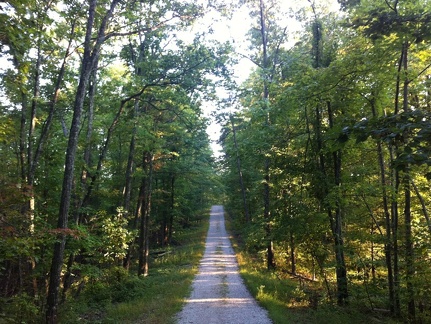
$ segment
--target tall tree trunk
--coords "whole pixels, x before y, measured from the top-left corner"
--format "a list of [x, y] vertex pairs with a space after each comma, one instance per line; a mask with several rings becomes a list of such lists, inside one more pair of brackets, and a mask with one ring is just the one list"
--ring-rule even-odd
[[[133, 218], [132, 228], [133, 230], [138, 229], [139, 221], [142, 213], [142, 209], [144, 204], [144, 198], [145, 188], [142, 184], [142, 181], [139, 190], [138, 197], [134, 214], [134, 220]], [[138, 241], [139, 244], [139, 235], [138, 237], [133, 239], [133, 241], [129, 245], [128, 250], [126, 256], [123, 261], [123, 267], [128, 270], [130, 266], [131, 260], [132, 255], [135, 247], [135, 245]]]
[[51, 266], [49, 286], [47, 300], [46, 323], [58, 323], [57, 317], [58, 299], [60, 286], [61, 276], [66, 238], [66, 230], [68, 227], [68, 218], [71, 199], [76, 151], [78, 144], [78, 139], [81, 117], [87, 88], [92, 69], [93, 69], [98, 58], [101, 46], [105, 39], [105, 31], [108, 23], [119, 0], [113, 0], [109, 9], [103, 19], [101, 23], [95, 43], [92, 51], [92, 32], [94, 25], [97, 0], [90, 0], [84, 45], [84, 52], [81, 67], [79, 84], [76, 92], [71, 125], [66, 153], [64, 174], [57, 227], [57, 242], [55, 243]]
[[[401, 314], [400, 287], [401, 278], [399, 266], [399, 253], [398, 234], [399, 220], [398, 199], [399, 189], [401, 182], [399, 169], [393, 168], [392, 173], [392, 187], [393, 187], [391, 200], [392, 230], [393, 252], [393, 264], [394, 286], [394, 296], [395, 316], [399, 317]], [[404, 41], [402, 48], [400, 58], [398, 62], [397, 78], [396, 83], [394, 106], [394, 114], [398, 114], [399, 112], [401, 85], [401, 72], [404, 66], [404, 72], [407, 73], [407, 57], [408, 43]], [[389, 151], [390, 153], [390, 162], [392, 166], [395, 159], [395, 154], [398, 159], [400, 153], [399, 144], [390, 145]], [[407, 111], [407, 104], [408, 86], [407, 75], [405, 75], [405, 80], [403, 90], [404, 103], [403, 103], [405, 111]]]
[[[408, 313], [409, 321], [414, 324], [416, 320], [415, 307], [415, 302], [413, 282], [413, 277], [415, 273], [415, 265], [412, 234], [411, 198], [410, 170], [410, 164], [406, 164], [403, 178], [404, 186], [404, 210], [405, 244], [406, 279], [407, 293]], [[403, 95], [403, 109], [405, 113], [410, 111], [408, 102], [409, 86], [410, 81], [408, 77], [408, 50], [409, 46], [408, 41], [405, 41], [403, 45], [403, 70], [404, 74]]]
[[296, 275], [296, 253], [295, 240], [293, 232], [293, 230], [290, 230], [290, 249], [291, 267], [291, 271], [293, 275]]
[[244, 212], [246, 221], [248, 223], [250, 222], [250, 218], [248, 208], [246, 196], [246, 192], [244, 184], [243, 175], [241, 167], [241, 162], [238, 147], [236, 136], [236, 130], [233, 117], [234, 116], [230, 115], [230, 119], [232, 128], [232, 131], [234, 143], [236, 154], [237, 166], [242, 196]]
[[42, 127], [40, 135], [35, 148], [33, 156], [33, 160], [30, 167], [29, 176], [29, 182], [33, 183], [36, 169], [45, 144], [49, 134], [49, 130], [52, 124], [54, 117], [55, 108], [59, 98], [60, 90], [63, 80], [66, 69], [66, 63], [71, 51], [72, 44], [74, 39], [75, 33], [76, 20], [73, 20], [72, 22], [70, 35], [68, 45], [63, 58], [62, 64], [58, 72], [52, 96], [52, 98], [48, 104], [48, 116], [45, 121]]
[[21, 185], [26, 185], [27, 182], [26, 177], [26, 145], [27, 147], [26, 140], [27, 136], [26, 135], [26, 127], [28, 111], [28, 102], [27, 104], [28, 98], [23, 88], [21, 91], [21, 109], [20, 128], [19, 147], [19, 151], [20, 169]]
[[[389, 302], [390, 311], [392, 315], [395, 315], [395, 296], [394, 279], [392, 263], [392, 241], [391, 218], [389, 208], [388, 198], [386, 186], [387, 186], [386, 171], [382, 146], [380, 139], [377, 142], [377, 149], [378, 161], [380, 172], [380, 181], [382, 188], [382, 199], [385, 223], [386, 241], [384, 245], [385, 259], [387, 271], [388, 288]], [[374, 118], [378, 117], [375, 105], [375, 100], [373, 97], [370, 101], [372, 113]]]
[[88, 192], [89, 182], [89, 177], [91, 177], [90, 169], [92, 168], [92, 152], [94, 148], [92, 144], [93, 131], [94, 113], [94, 104], [96, 92], [97, 74], [98, 64], [98, 60], [96, 60], [95, 65], [92, 70], [89, 80], [88, 102], [87, 119], [87, 127], [85, 143], [85, 147], [83, 157], [84, 164], [81, 172], [80, 187], [81, 191], [79, 195], [76, 203], [75, 220], [76, 223], [83, 223], [84, 214], [81, 209], [84, 205], [86, 194]]
[[40, 92], [40, 78], [41, 54], [41, 50], [40, 46], [41, 41], [40, 36], [37, 43], [37, 54], [35, 70], [33, 90], [33, 96], [31, 104], [30, 115], [30, 119], [28, 132], [27, 147], [27, 164], [26, 175], [27, 185], [25, 188], [24, 186], [25, 196], [29, 198], [26, 204], [24, 213], [28, 215], [27, 216], [29, 221], [29, 229], [32, 234], [34, 230], [34, 225], [35, 199], [33, 187], [34, 183], [34, 177], [30, 174], [32, 169], [33, 159], [33, 154], [34, 134], [36, 126], [36, 118], [37, 102], [39, 98]]
[[[391, 178], [392, 185], [391, 208], [391, 221], [392, 237], [393, 259], [393, 265], [394, 287], [394, 296], [395, 316], [399, 317], [401, 313], [400, 290], [400, 282], [399, 259], [398, 236], [399, 213], [398, 210], [398, 198], [400, 183], [400, 178], [399, 171], [393, 168], [392, 173], [392, 180]], [[394, 161], [394, 147], [390, 147], [390, 163], [392, 164]]]
[[[73, 221], [77, 224], [83, 223], [84, 214], [81, 210], [83, 203], [83, 198], [87, 188], [87, 183], [89, 171], [91, 167], [91, 159], [92, 145], [91, 140], [93, 133], [94, 109], [94, 103], [96, 91], [97, 73], [97, 59], [93, 68], [89, 79], [88, 103], [87, 120], [87, 128], [85, 145], [84, 156], [83, 155], [84, 165], [81, 172], [80, 186], [81, 184], [81, 193], [77, 200], [75, 214]], [[72, 270], [75, 260], [79, 258], [79, 256], [75, 256], [72, 252], [69, 256], [63, 281], [63, 288], [61, 302], [62, 304], [66, 299], [67, 291], [71, 287], [74, 278], [72, 275]]]
[[144, 154], [143, 160], [145, 173], [143, 177], [142, 183], [143, 193], [143, 200], [144, 198], [141, 214], [140, 228], [139, 239], [139, 259], [138, 276], [147, 276], [149, 268], [149, 223], [151, 208], [152, 185], [153, 165], [153, 156], [150, 152], [146, 151]]
[[[275, 269], [276, 264], [275, 263], [272, 235], [271, 224], [270, 201], [270, 159], [265, 153], [264, 160], [264, 195], [263, 193], [264, 207], [265, 231], [267, 250], [267, 269]], [[262, 59], [262, 66], [265, 75], [263, 81], [263, 94], [262, 98], [263, 102], [263, 109], [266, 114], [265, 126], [269, 126], [270, 122], [269, 113], [269, 92], [268, 77], [267, 75], [269, 66], [268, 49], [267, 51], [268, 43], [266, 25], [265, 5], [263, 0], [260, 0], [260, 30], [262, 42], [262, 52], [263, 50]]]
[[137, 98], [134, 103], [134, 115], [135, 119], [130, 141], [128, 158], [125, 176], [125, 183], [123, 195], [123, 203], [125, 211], [128, 214], [130, 210], [131, 193], [132, 189], [133, 178], [135, 151], [136, 134], [137, 130], [136, 119], [138, 112], [139, 105], [139, 101]]
[[170, 206], [169, 211], [170, 217], [169, 215], [168, 234], [168, 244], [171, 244], [172, 240], [172, 235], [174, 218], [175, 206], [175, 181], [176, 179], [175, 174], [171, 174], [170, 193]]
[[[334, 229], [335, 239], [335, 250], [337, 267], [336, 271], [337, 283], [337, 296], [338, 304], [342, 305], [346, 304], [348, 296], [347, 275], [344, 253], [344, 244], [342, 228], [342, 215], [340, 203], [339, 201], [336, 202], [335, 215]], [[341, 184], [340, 177], [341, 171], [341, 152], [337, 151], [339, 152], [334, 152], [335, 185], [338, 188]]]
[[413, 283], [415, 271], [414, 258], [414, 254], [412, 236], [412, 227], [411, 220], [412, 222], [411, 211], [411, 201], [410, 178], [408, 171], [407, 171], [404, 177], [404, 194], [405, 202], [404, 209], [405, 243], [405, 251], [406, 273], [407, 298], [408, 308], [408, 315], [410, 323], [415, 323], [416, 312], [415, 311], [415, 303], [414, 288]]
[[[344, 244], [342, 226], [342, 214], [339, 194], [338, 193], [335, 205], [335, 214], [333, 224], [333, 231], [335, 247], [336, 265], [337, 291], [337, 301], [339, 305], [345, 305], [348, 298], [347, 273], [344, 254]], [[337, 151], [333, 152], [334, 178], [334, 185], [336, 190], [341, 187], [342, 154], [340, 149]], [[329, 125], [332, 129], [334, 126], [334, 116], [330, 102], [327, 102]]]
[[[335, 209], [326, 202], [326, 198], [330, 191], [329, 184], [331, 182], [337, 191], [341, 184], [342, 157], [341, 150], [333, 152], [332, 156], [334, 172], [333, 179], [329, 181], [327, 169], [328, 168], [325, 156], [323, 151], [322, 126], [322, 115], [320, 105], [316, 105], [316, 137], [318, 157], [319, 159], [318, 164], [322, 179], [322, 192], [320, 195], [320, 204], [326, 208], [334, 241], [334, 246], [336, 262], [337, 298], [338, 305], [343, 305], [347, 303], [348, 296], [347, 273], [344, 254], [344, 247], [342, 227], [342, 213], [339, 196], [335, 204]], [[322, 25], [317, 16], [314, 3], [310, 1], [311, 6], [315, 16], [315, 20], [312, 25], [313, 37], [313, 46], [312, 51], [314, 68], [320, 68], [322, 64]], [[330, 129], [334, 127], [333, 114], [331, 104], [328, 100], [327, 105], [327, 109]]]
[[84, 100], [92, 66], [91, 57], [91, 34], [93, 27], [95, 17], [96, 5], [96, 0], [92, 0], [90, 3], [87, 25], [86, 37], [84, 47], [84, 54], [82, 63], [80, 79], [75, 99], [73, 115], [66, 154], [64, 176], [60, 204], [59, 216], [57, 226], [58, 230], [57, 241], [54, 246], [54, 251], [51, 265], [49, 287], [47, 301], [46, 321], [49, 323], [57, 323], [57, 316], [58, 298], [60, 286], [61, 274], [66, 237], [65, 230], [68, 226], [68, 217], [70, 205], [73, 180], [73, 175], [78, 138], [80, 122]]

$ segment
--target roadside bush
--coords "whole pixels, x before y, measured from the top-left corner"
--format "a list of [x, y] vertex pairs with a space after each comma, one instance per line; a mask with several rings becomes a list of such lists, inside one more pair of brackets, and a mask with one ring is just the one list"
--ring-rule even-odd
[[36, 323], [40, 322], [41, 315], [40, 308], [36, 306], [37, 302], [34, 298], [30, 296], [25, 293], [14, 296], [10, 298], [2, 298], [0, 301], [0, 323], [18, 323]]

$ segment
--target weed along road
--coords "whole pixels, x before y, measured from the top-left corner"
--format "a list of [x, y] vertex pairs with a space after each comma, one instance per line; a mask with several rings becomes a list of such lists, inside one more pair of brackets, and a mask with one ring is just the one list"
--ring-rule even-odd
[[205, 252], [199, 267], [199, 271], [192, 284], [192, 292], [181, 312], [177, 316], [178, 324], [188, 324], [192, 323], [197, 324], [221, 324], [225, 323], [234, 324], [262, 324], [271, 323], [265, 310], [258, 305], [246, 288], [239, 274], [237, 261], [230, 241], [225, 228], [223, 206], [213, 206], [211, 210], [210, 219], [210, 225], [206, 241]]

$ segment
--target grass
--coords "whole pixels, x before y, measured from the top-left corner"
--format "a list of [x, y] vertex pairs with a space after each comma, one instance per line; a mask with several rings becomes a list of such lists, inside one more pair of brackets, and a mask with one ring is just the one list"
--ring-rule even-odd
[[[274, 324], [287, 324], [291, 323], [300, 324], [310, 324], [314, 323], [323, 324], [327, 323], [336, 324], [389, 323], [400, 323], [381, 314], [372, 312], [361, 304], [352, 300], [350, 305], [343, 307], [338, 306], [323, 297], [321, 293], [321, 284], [318, 282], [305, 282], [291, 277], [285, 273], [266, 270], [265, 264], [261, 260], [261, 256], [251, 254], [246, 252], [240, 237], [234, 235], [231, 239], [236, 252], [240, 269], [240, 273], [247, 287], [258, 303], [268, 310], [269, 315]], [[226, 224], [231, 233], [236, 233], [231, 229], [232, 225], [226, 218]]]
[[[228, 294], [229, 290], [228, 284], [227, 281], [227, 274], [224, 273], [219, 275], [221, 282], [219, 287], [219, 291], [220, 295], [222, 298], [226, 298]], [[218, 265], [218, 270], [224, 271], [225, 270], [225, 266], [224, 263], [220, 262]], [[221, 247], [219, 245], [216, 249], [216, 254], [220, 255], [223, 254], [223, 251]]]
[[[103, 278], [98, 281], [95, 287], [87, 287], [78, 300], [73, 300], [63, 308], [60, 323], [74, 323], [78, 322], [87, 323], [135, 323], [162, 324], [174, 323], [174, 315], [181, 310], [185, 298], [189, 295], [192, 281], [198, 269], [198, 265], [204, 251], [205, 238], [208, 228], [208, 218], [204, 217], [204, 221], [197, 222], [194, 226], [175, 235], [177, 246], [170, 248], [169, 252], [151, 262], [148, 276], [140, 278], [133, 274], [121, 274], [116, 282], [109, 280], [109, 284], [104, 282]], [[119, 272], [125, 271], [118, 268]]]

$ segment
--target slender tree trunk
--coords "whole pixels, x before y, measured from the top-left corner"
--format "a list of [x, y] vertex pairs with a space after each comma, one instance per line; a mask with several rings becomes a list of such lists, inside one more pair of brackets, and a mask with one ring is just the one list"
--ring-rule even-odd
[[141, 221], [139, 231], [139, 261], [138, 276], [148, 276], [148, 264], [150, 251], [149, 246], [149, 232], [151, 205], [152, 180], [153, 176], [153, 155], [149, 152], [144, 152], [144, 169], [147, 170], [142, 181], [143, 193], [143, 203], [141, 215]]
[[[348, 296], [347, 275], [344, 253], [344, 246], [342, 228], [342, 214], [340, 202], [338, 197], [335, 206], [335, 210], [325, 202], [327, 196], [330, 190], [328, 180], [327, 164], [323, 150], [323, 143], [321, 127], [322, 119], [320, 105], [316, 105], [316, 141], [319, 160], [318, 164], [321, 175], [322, 187], [322, 192], [319, 198], [321, 205], [326, 207], [332, 233], [334, 240], [334, 244], [336, 263], [337, 297], [337, 304], [342, 305], [347, 303]], [[317, 18], [314, 3], [310, 1], [315, 17], [313, 24], [313, 62], [315, 68], [321, 68], [322, 46], [322, 27], [320, 22]], [[341, 186], [341, 168], [342, 166], [341, 151], [335, 151], [332, 155], [334, 171], [334, 177], [332, 182], [336, 189]], [[332, 109], [330, 102], [327, 102], [329, 125], [332, 129], [334, 125]]]
[[384, 246], [385, 254], [385, 258], [387, 271], [388, 289], [390, 310], [391, 314], [396, 315], [396, 298], [394, 274], [392, 263], [393, 239], [391, 233], [393, 233], [391, 224], [392, 224], [391, 216], [390, 216], [387, 192], [386, 187], [387, 186], [385, 165], [384, 160], [382, 146], [380, 141], [378, 141], [377, 145], [379, 165], [380, 169], [380, 176], [382, 188], [382, 193], [383, 207], [385, 218], [386, 241]]
[[30, 119], [28, 135], [27, 163], [28, 167], [28, 173], [31, 169], [31, 165], [33, 162], [33, 154], [34, 134], [36, 126], [36, 120], [37, 102], [39, 98], [40, 94], [40, 71], [41, 59], [40, 40], [38, 41], [37, 56], [35, 70], [33, 92], [33, 96], [31, 106], [30, 115]]
[[100, 177], [101, 172], [108, 150], [111, 138], [123, 112], [128, 102], [139, 97], [143, 92], [146, 87], [144, 87], [141, 91], [125, 99], [121, 100], [120, 106], [111, 124], [106, 133], [106, 138], [100, 151], [97, 164], [96, 170], [91, 176], [81, 205], [86, 206], [90, 199], [94, 188], [96, 184]]
[[290, 249], [291, 267], [291, 271], [293, 275], [296, 275], [296, 253], [295, 240], [294, 235], [292, 230], [290, 230]]
[[[336, 204], [335, 215], [335, 220], [334, 224], [335, 228], [335, 246], [337, 266], [336, 272], [337, 278], [337, 286], [338, 304], [342, 305], [346, 304], [348, 296], [347, 275], [344, 253], [344, 244], [342, 228], [342, 217], [341, 206], [338, 200]], [[337, 151], [339, 152], [334, 152], [335, 185], [338, 187], [341, 185], [341, 152]]]
[[[342, 226], [342, 214], [340, 202], [340, 198], [337, 196], [334, 221], [334, 230], [333, 232], [334, 236], [336, 260], [337, 266], [336, 265], [337, 288], [337, 301], [339, 305], [346, 305], [348, 297], [347, 273], [344, 254], [344, 244]], [[334, 185], [337, 191], [341, 186], [342, 155], [341, 150], [333, 152], [334, 176]], [[330, 102], [327, 102], [328, 115], [330, 128], [334, 127], [333, 115], [334, 116]]]
[[48, 104], [48, 116], [43, 125], [41, 131], [41, 133], [36, 145], [34, 154], [33, 159], [29, 173], [29, 182], [34, 182], [34, 177], [36, 168], [43, 150], [44, 145], [48, 137], [50, 128], [54, 119], [54, 114], [56, 105], [59, 97], [61, 85], [63, 81], [64, 75], [66, 70], [66, 66], [67, 60], [70, 54], [71, 49], [75, 34], [75, 26], [76, 22], [74, 19], [72, 22], [70, 35], [68, 45], [63, 58], [62, 64], [58, 72], [51, 101]]
[[41, 55], [40, 42], [41, 44], [40, 36], [38, 40], [37, 50], [37, 54], [35, 70], [33, 92], [33, 97], [31, 102], [30, 117], [27, 144], [27, 161], [26, 176], [27, 184], [24, 188], [25, 196], [29, 198], [24, 209], [24, 213], [26, 214], [29, 221], [29, 229], [30, 233], [34, 233], [34, 223], [35, 203], [34, 188], [33, 190], [34, 181], [34, 177], [30, 174], [32, 169], [33, 159], [33, 154], [34, 134], [36, 126], [36, 118], [37, 102], [39, 98], [40, 94], [40, 77]]
[[[394, 313], [397, 318], [401, 315], [400, 288], [399, 254], [398, 241], [398, 226], [399, 222], [398, 199], [399, 189], [401, 181], [399, 171], [393, 167], [391, 178], [392, 187], [391, 208], [391, 219], [392, 237], [393, 259], [394, 294]], [[404, 57], [407, 53], [404, 43], [398, 63], [398, 67], [395, 93], [394, 108], [394, 114], [398, 114], [399, 112], [401, 81], [401, 73], [405, 59]], [[395, 159], [394, 155], [399, 155], [399, 148], [397, 144], [395, 145], [390, 145], [389, 149], [390, 157], [390, 164], [392, 165]]]
[[[125, 176], [125, 185], [123, 194], [124, 200], [124, 208], [127, 214], [130, 210], [131, 193], [132, 189], [133, 178], [134, 164], [135, 147], [137, 127], [136, 123], [137, 123], [135, 118], [134, 125], [132, 131], [129, 149], [128, 159]], [[139, 101], [140, 100], [136, 99], [134, 105], [134, 116], [136, 119], [137, 115], [138, 115]]]
[[81, 171], [80, 186], [80, 194], [77, 195], [75, 211], [75, 216], [74, 221], [78, 224], [83, 222], [85, 218], [85, 213], [82, 212], [82, 208], [87, 203], [86, 198], [88, 199], [87, 194], [89, 190], [89, 186], [93, 184], [88, 180], [93, 178], [92, 177], [90, 170], [92, 167], [92, 153], [93, 149], [92, 140], [93, 133], [94, 111], [94, 103], [96, 92], [97, 74], [98, 60], [96, 59], [95, 65], [92, 70], [89, 79], [88, 99], [87, 122], [87, 130], [86, 134], [85, 147], [83, 157], [84, 164]]
[[[393, 186], [391, 201], [391, 220], [392, 237], [393, 259], [393, 265], [394, 287], [394, 296], [395, 316], [399, 317], [401, 313], [400, 290], [400, 281], [399, 260], [398, 237], [398, 226], [399, 222], [398, 203], [398, 197], [400, 182], [399, 170], [394, 169], [392, 172], [392, 188]], [[394, 148], [390, 147], [390, 159], [391, 165], [394, 160], [394, 156], [393, 152]]]
[[430, 234], [431, 234], [431, 222], [429, 214], [427, 208], [426, 203], [418, 188], [413, 181], [414, 180], [411, 180], [411, 184], [414, 190], [416, 195], [420, 202], [422, 209]]
[[175, 204], [175, 182], [176, 178], [174, 174], [171, 175], [170, 192], [170, 206], [169, 210], [170, 216], [169, 215], [168, 234], [168, 244], [171, 244], [174, 218]]
[[[47, 138], [49, 128], [53, 118], [54, 107], [58, 97], [58, 91], [64, 75], [66, 59], [69, 54], [71, 44], [74, 32], [74, 24], [72, 24], [72, 28], [70, 40], [65, 55], [63, 62], [58, 74], [53, 98], [48, 107], [49, 111], [48, 117], [44, 123], [42, 129], [41, 134], [34, 150], [34, 135], [36, 123], [36, 116], [37, 102], [40, 90], [40, 67], [41, 63], [40, 40], [38, 40], [37, 57], [34, 79], [33, 97], [31, 107], [29, 128], [27, 142], [25, 142], [25, 132], [27, 113], [27, 96], [23, 93], [23, 107], [21, 123], [20, 140], [20, 160], [24, 194], [28, 199], [23, 208], [23, 213], [28, 215], [29, 223], [29, 231], [33, 232], [34, 227], [33, 223], [35, 204], [35, 199], [33, 189], [35, 172], [42, 150], [43, 145]], [[27, 143], [27, 159], [25, 159], [25, 143]], [[35, 262], [31, 260], [30, 268], [34, 268]], [[37, 293], [37, 284], [34, 284], [34, 293]]]
[[[144, 204], [144, 199], [145, 187], [144, 187], [141, 182], [141, 185], [139, 189], [138, 197], [134, 214], [134, 217], [132, 225], [132, 229], [137, 229], [139, 224], [140, 218], [142, 213], [142, 209]], [[134, 251], [135, 245], [137, 243], [139, 243], [139, 237], [133, 239], [133, 241], [129, 246], [125, 259], [123, 261], [123, 266], [125, 269], [129, 269], [132, 255]]]
[[412, 238], [412, 227], [411, 220], [412, 222], [411, 209], [411, 200], [410, 181], [410, 177], [408, 171], [404, 177], [404, 192], [405, 204], [404, 209], [405, 243], [406, 277], [407, 292], [408, 314], [409, 320], [411, 323], [415, 323], [416, 312], [415, 311], [415, 301], [413, 281], [415, 272], [414, 258], [414, 254]]
[[237, 167], [239, 176], [239, 180], [241, 189], [243, 204], [244, 211], [246, 222], [248, 223], [250, 222], [250, 218], [248, 208], [246, 196], [246, 192], [244, 184], [243, 175], [241, 167], [241, 162], [238, 147], [236, 136], [236, 128], [235, 128], [233, 116], [231, 114], [230, 119], [232, 127], [232, 131], [235, 149], [236, 153]]
[[141, 197], [142, 201], [142, 205], [140, 219], [138, 246], [139, 263], [138, 268], [138, 276], [146, 276], [146, 261], [145, 263], [146, 257], [145, 255], [146, 237], [145, 233], [146, 229], [146, 198], [148, 187], [147, 182], [148, 184], [148, 176], [144, 175], [142, 180], [141, 189], [142, 195]]
[[149, 223], [151, 208], [152, 185], [153, 165], [153, 157], [150, 152], [146, 151], [143, 158], [144, 160], [144, 170], [146, 170], [142, 183], [143, 193], [143, 200], [144, 198], [141, 214], [140, 228], [139, 243], [139, 259], [138, 276], [147, 276], [149, 268]]
[[[264, 200], [265, 233], [267, 246], [267, 269], [275, 269], [276, 266], [275, 261], [272, 237], [270, 205], [270, 159], [265, 153], [264, 160], [264, 192], [263, 196]], [[269, 66], [269, 62], [267, 50], [268, 43], [266, 26], [265, 5], [263, 0], [260, 0], [260, 30], [262, 42], [262, 48], [263, 52], [262, 55], [263, 59], [262, 66], [265, 74], [263, 82], [263, 94], [262, 98], [263, 102], [263, 109], [266, 114], [265, 126], [268, 127], [270, 123], [269, 112], [269, 92], [267, 71]]]
[[[88, 183], [87, 183], [89, 171], [91, 167], [91, 162], [92, 143], [91, 141], [93, 133], [94, 111], [94, 103], [96, 91], [97, 75], [97, 59], [93, 68], [89, 79], [88, 103], [87, 122], [87, 128], [85, 145], [84, 156], [83, 155], [84, 165], [81, 174], [80, 184], [81, 186], [81, 194], [77, 200], [75, 213], [73, 221], [77, 224], [83, 223], [84, 214], [81, 210], [83, 204], [83, 200], [87, 187]], [[72, 268], [76, 258], [80, 258], [73, 253], [72, 252], [69, 256], [63, 281], [63, 288], [61, 302], [62, 303], [66, 300], [67, 290], [71, 287], [73, 278], [72, 273]]]
[[[371, 241], [370, 251], [371, 257], [371, 266], [372, 280], [374, 284], [376, 281], [375, 261], [375, 248], [374, 241]], [[375, 231], [374, 230], [374, 224], [375, 223], [371, 222], [370, 235], [373, 236]]]
[[[406, 276], [408, 312], [408, 316], [411, 323], [415, 323], [416, 319], [415, 308], [415, 301], [413, 279], [415, 272], [415, 265], [412, 232], [411, 200], [410, 167], [408, 163], [405, 168], [403, 181], [404, 183], [404, 199], [405, 197], [404, 208], [405, 246]], [[408, 41], [405, 41], [403, 45], [403, 69], [404, 73], [403, 96], [403, 108], [404, 112], [410, 111], [408, 100], [409, 86], [410, 81], [408, 77], [408, 50], [409, 46]]]
[[[390, 217], [388, 198], [386, 186], [387, 186], [386, 174], [386, 170], [383, 151], [381, 141], [377, 141], [377, 147], [378, 161], [380, 172], [380, 181], [382, 188], [382, 197], [384, 216], [385, 221], [386, 241], [384, 245], [385, 257], [387, 272], [389, 304], [391, 315], [395, 315], [395, 296], [394, 279], [392, 263], [392, 244], [391, 215]], [[373, 117], [377, 117], [377, 113], [375, 105], [375, 101], [373, 97], [370, 102], [372, 111]]]
[[21, 90], [21, 112], [20, 127], [19, 150], [20, 170], [21, 184], [24, 185], [27, 183], [26, 178], [26, 145], [27, 147], [26, 140], [27, 136], [26, 135], [26, 127], [28, 111], [27, 95], [25, 94], [24, 90]]

